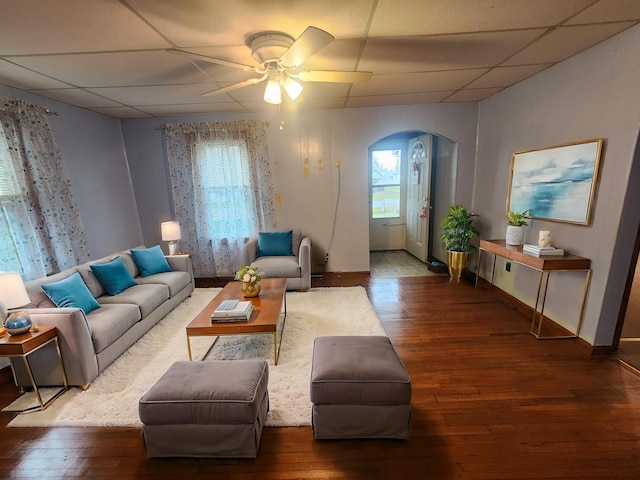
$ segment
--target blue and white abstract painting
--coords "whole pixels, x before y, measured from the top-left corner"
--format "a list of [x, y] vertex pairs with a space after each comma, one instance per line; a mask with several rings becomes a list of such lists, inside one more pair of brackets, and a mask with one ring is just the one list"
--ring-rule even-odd
[[515, 212], [529, 210], [530, 217], [557, 221], [582, 224], [588, 224], [590, 215], [591, 202], [597, 179], [597, 172], [602, 143], [600, 139], [581, 143], [523, 152], [513, 153], [508, 209]]

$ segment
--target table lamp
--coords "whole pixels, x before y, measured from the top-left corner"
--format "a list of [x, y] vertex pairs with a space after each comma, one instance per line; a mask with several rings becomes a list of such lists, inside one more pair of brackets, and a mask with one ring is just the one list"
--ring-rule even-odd
[[175, 221], [170, 221], [161, 223], [162, 241], [168, 241], [169, 255], [174, 255], [179, 252], [177, 241], [181, 240], [181, 233], [180, 226], [179, 222]]
[[10, 335], [16, 335], [28, 332], [31, 327], [31, 320], [28, 314], [23, 311], [15, 311], [8, 315], [7, 309], [17, 308], [30, 303], [30, 299], [28, 295], [21, 276], [18, 272], [0, 273], [0, 319]]

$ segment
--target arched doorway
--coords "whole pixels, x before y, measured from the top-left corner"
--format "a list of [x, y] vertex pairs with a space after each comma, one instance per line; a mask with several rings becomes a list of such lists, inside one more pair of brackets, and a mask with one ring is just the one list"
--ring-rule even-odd
[[423, 263], [436, 261], [443, 262], [446, 256], [439, 241], [440, 220], [454, 201], [455, 195], [455, 176], [457, 161], [457, 144], [444, 137], [428, 132], [415, 130], [399, 132], [381, 139], [369, 147], [369, 226], [370, 252], [405, 250]]

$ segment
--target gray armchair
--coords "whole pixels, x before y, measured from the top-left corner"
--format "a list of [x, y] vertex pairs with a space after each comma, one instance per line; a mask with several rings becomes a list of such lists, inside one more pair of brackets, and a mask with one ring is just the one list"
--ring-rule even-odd
[[267, 278], [287, 278], [287, 290], [294, 290], [307, 291], [311, 286], [311, 242], [309, 237], [303, 237], [300, 228], [288, 230], [273, 230], [260, 232], [259, 236], [248, 240], [245, 244], [243, 250], [244, 265], [254, 266], [264, 273]]

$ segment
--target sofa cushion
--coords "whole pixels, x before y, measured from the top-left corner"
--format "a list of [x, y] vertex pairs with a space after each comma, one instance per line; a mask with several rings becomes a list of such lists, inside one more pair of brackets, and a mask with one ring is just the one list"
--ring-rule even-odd
[[301, 269], [298, 262], [297, 257], [288, 257], [259, 257], [250, 265], [256, 267], [259, 271], [264, 272], [266, 278], [297, 278], [301, 276]]
[[169, 287], [159, 284], [147, 284], [145, 285], [139, 284], [133, 286], [118, 294], [113, 296], [102, 296], [97, 299], [101, 305], [114, 304], [133, 304], [138, 306], [142, 317], [146, 317], [165, 301], [169, 298]]
[[52, 283], [43, 284], [42, 288], [57, 307], [73, 307], [82, 309], [86, 315], [100, 306], [87, 287], [78, 272], [73, 272], [69, 277]]
[[172, 271], [159, 245], [153, 247], [144, 249], [131, 249], [130, 251], [142, 277], [146, 277], [154, 274]]
[[103, 305], [102, 308], [92, 311], [87, 317], [95, 352], [99, 353], [118, 339], [141, 318], [139, 309], [136, 305], [130, 304], [112, 304], [108, 305]]
[[292, 245], [292, 230], [287, 231], [273, 232], [259, 232], [257, 248], [257, 256], [293, 256]]
[[116, 295], [130, 287], [137, 284], [124, 263], [121, 257], [118, 256], [109, 263], [90, 265], [91, 270], [93, 271], [97, 278], [104, 288], [107, 294], [112, 295]]
[[157, 284], [166, 285], [169, 289], [169, 293], [172, 298], [175, 295], [191, 283], [191, 277], [188, 272], [178, 271], [173, 271], [171, 272], [167, 272], [151, 275], [147, 277], [138, 277], [137, 282], [140, 284]]

